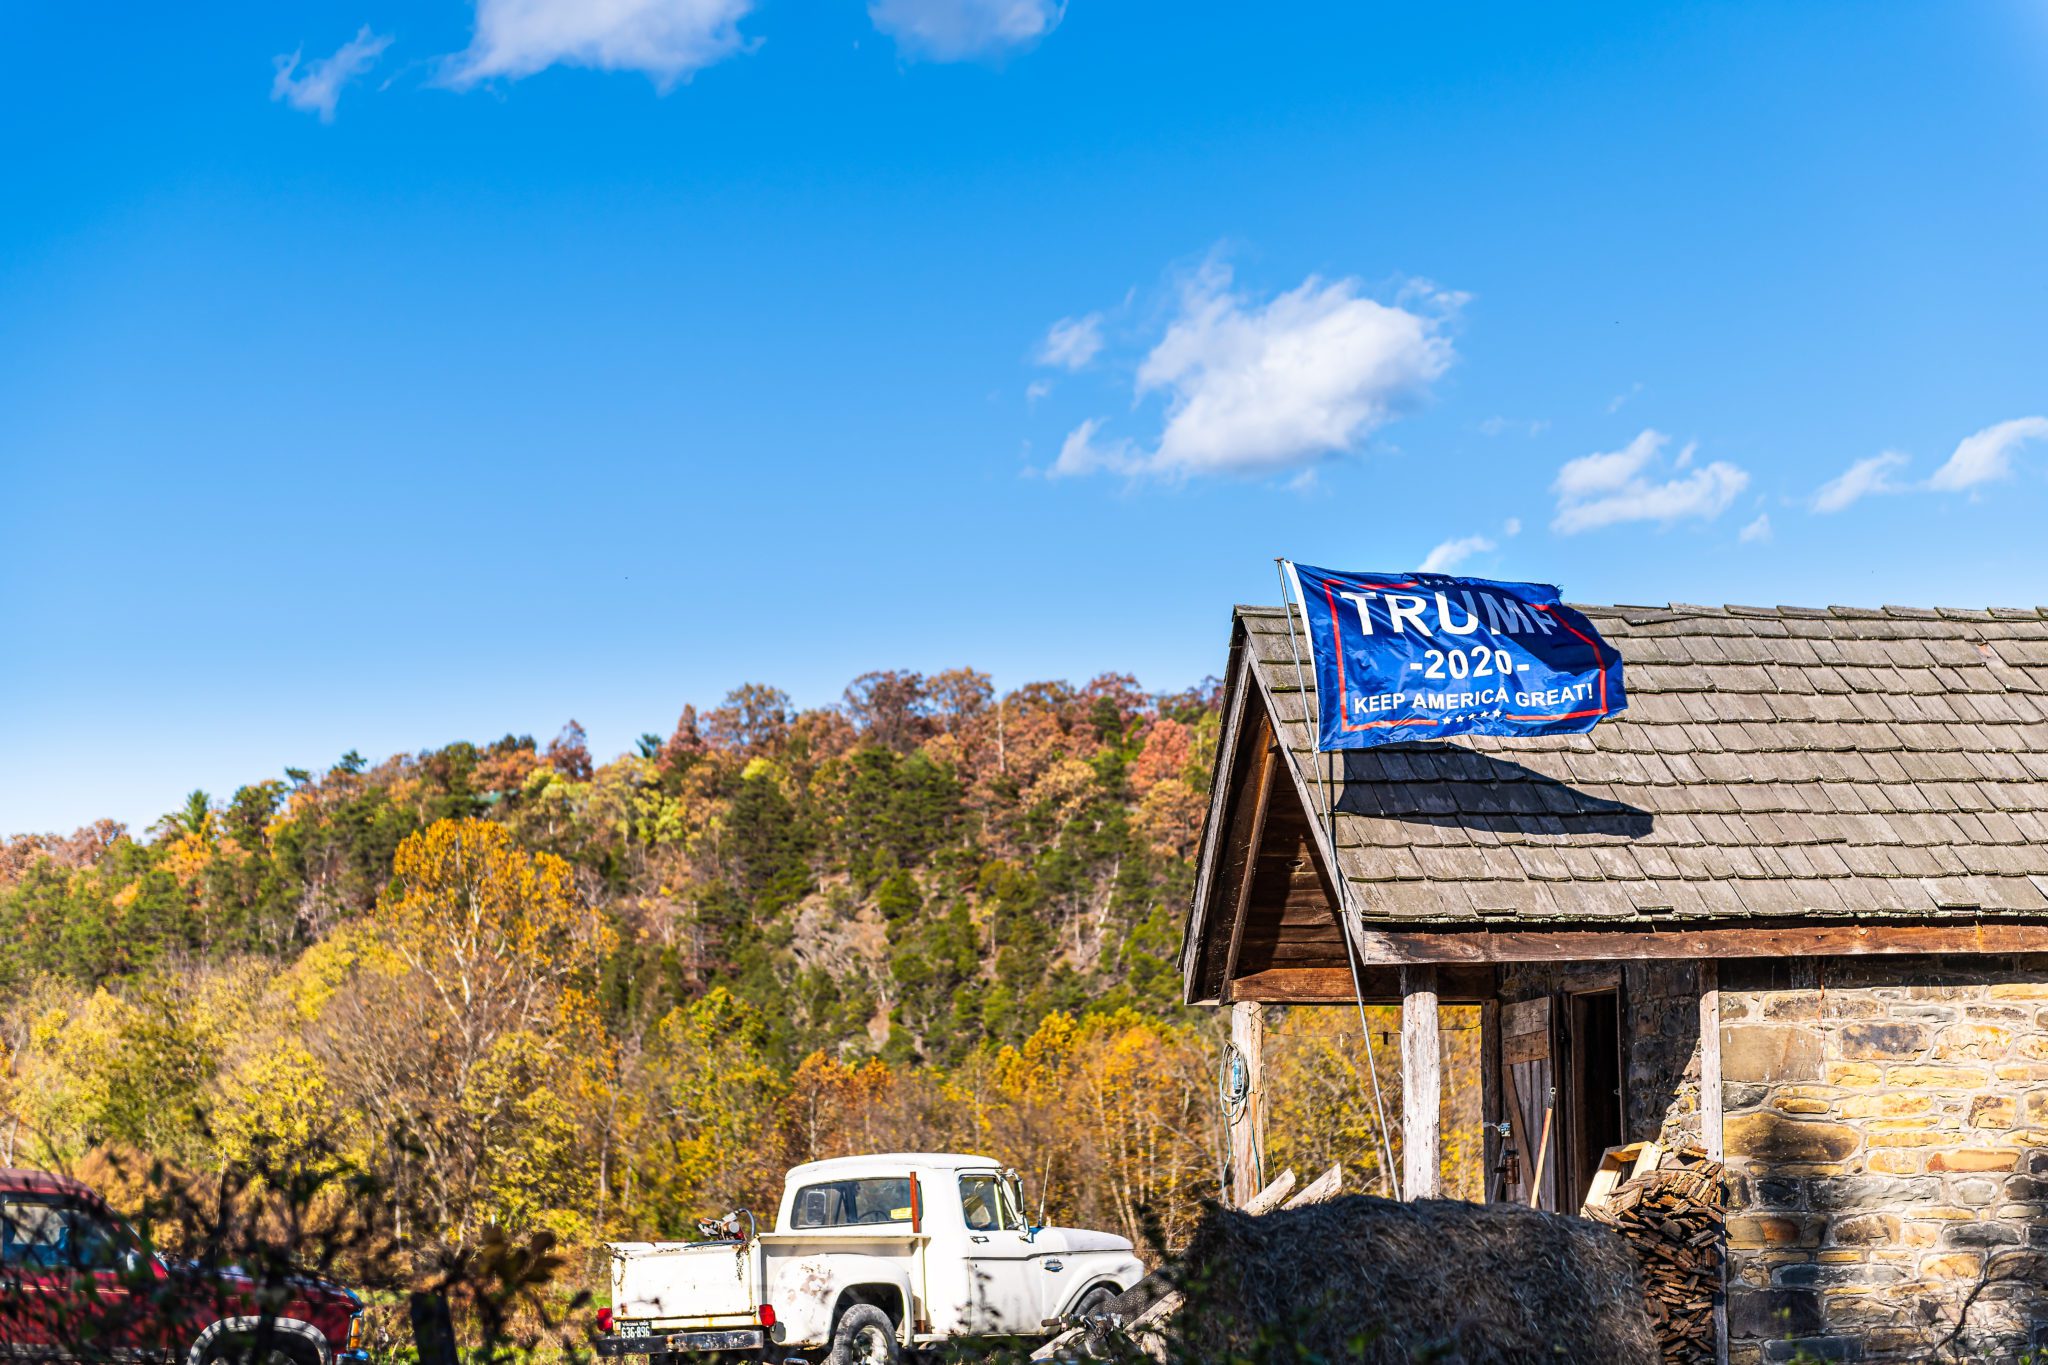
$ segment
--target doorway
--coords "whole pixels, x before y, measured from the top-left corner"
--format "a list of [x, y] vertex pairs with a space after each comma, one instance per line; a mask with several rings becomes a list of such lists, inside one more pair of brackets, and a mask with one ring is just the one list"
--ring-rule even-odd
[[1606, 1149], [1625, 1143], [1625, 1071], [1623, 1062], [1620, 993], [1612, 989], [1568, 996], [1567, 1041], [1569, 1050], [1568, 1119], [1565, 1126], [1571, 1187], [1569, 1207], [1576, 1208], [1588, 1190]]

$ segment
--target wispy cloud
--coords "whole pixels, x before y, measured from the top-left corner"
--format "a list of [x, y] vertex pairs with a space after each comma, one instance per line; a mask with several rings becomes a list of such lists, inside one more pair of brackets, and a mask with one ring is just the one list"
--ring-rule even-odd
[[1481, 422], [1478, 428], [1481, 434], [1491, 437], [1498, 436], [1512, 431], [1534, 437], [1548, 429], [1550, 423], [1548, 419], [1517, 419], [1500, 416], [1493, 416]]
[[1039, 364], [1076, 371], [1088, 365], [1103, 348], [1102, 313], [1095, 312], [1079, 317], [1063, 318], [1051, 325], [1035, 356]]
[[953, 61], [998, 55], [1032, 45], [1052, 31], [1064, 18], [1065, 0], [872, 0], [867, 13], [878, 30], [891, 37], [907, 56], [938, 61]]
[[1309, 278], [1296, 288], [1264, 302], [1234, 287], [1229, 268], [1211, 261], [1184, 284], [1173, 321], [1137, 369], [1136, 396], [1164, 395], [1167, 413], [1155, 445], [1145, 451], [1129, 440], [1102, 441], [1102, 419], [1092, 419], [1070, 435], [1054, 473], [1077, 473], [1084, 468], [1166, 476], [1293, 474], [1329, 457], [1357, 450], [1370, 434], [1421, 402], [1455, 357], [1447, 326], [1464, 297], [1418, 285], [1403, 306], [1366, 298], [1359, 280]]
[[1612, 397], [1606, 405], [1606, 413], [1612, 414], [1617, 412], [1643, 390], [1644, 386], [1641, 381], [1635, 381], [1629, 389]]
[[1496, 542], [1481, 534], [1442, 541], [1424, 557], [1419, 567], [1420, 572], [1448, 573], [1476, 554], [1497, 549]]
[[1930, 478], [1928, 487], [1937, 491], [1961, 491], [2011, 476], [2013, 454], [2028, 442], [2048, 438], [2048, 417], [2028, 416], [1995, 424], [1964, 438], [1949, 458]]
[[1742, 527], [1738, 535], [1738, 541], [1745, 544], [1767, 542], [1772, 538], [1773, 532], [1771, 522], [1768, 513], [1763, 513]]
[[1748, 472], [1721, 460], [1691, 469], [1697, 445], [1687, 445], [1669, 464], [1669, 478], [1660, 454], [1670, 438], [1647, 428], [1620, 451], [1590, 454], [1565, 463], [1553, 484], [1558, 506], [1551, 526], [1562, 534], [1572, 534], [1616, 524], [1643, 521], [1667, 525], [1685, 519], [1710, 520], [1721, 515], [1750, 482]]
[[294, 109], [317, 114], [322, 122], [332, 123], [343, 86], [370, 69], [393, 40], [390, 35], [377, 35], [365, 24], [352, 39], [327, 57], [303, 62], [303, 49], [275, 58], [275, 73], [271, 99], [285, 102]]
[[476, 24], [470, 47], [450, 60], [442, 79], [459, 88], [496, 78], [519, 79], [557, 65], [646, 73], [663, 91], [746, 46], [737, 24], [753, 9], [753, 0], [476, 0]]
[[1837, 513], [1868, 495], [1904, 491], [1905, 486], [1892, 479], [1893, 472], [1908, 463], [1908, 457], [1900, 452], [1888, 451], [1855, 462], [1841, 474], [1821, 486], [1812, 497], [1811, 506], [1814, 511], [1825, 514]]

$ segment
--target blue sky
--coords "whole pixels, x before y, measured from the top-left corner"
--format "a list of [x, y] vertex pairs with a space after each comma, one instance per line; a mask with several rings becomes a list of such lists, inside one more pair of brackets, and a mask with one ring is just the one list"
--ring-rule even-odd
[[2048, 4], [1241, 6], [1038, 0], [431, 0], [272, 4], [15, 6], [0, 60], [0, 582], [12, 613], [0, 663], [0, 835], [114, 816], [143, 826], [196, 785], [219, 793], [293, 767], [583, 722], [603, 755], [752, 679], [821, 705], [864, 669], [982, 666], [1002, 685], [1119, 670], [1167, 690], [1220, 668], [1231, 601], [1274, 598], [1273, 554], [1346, 569], [1436, 567], [1557, 583], [1576, 601], [2027, 605], [2048, 599]]

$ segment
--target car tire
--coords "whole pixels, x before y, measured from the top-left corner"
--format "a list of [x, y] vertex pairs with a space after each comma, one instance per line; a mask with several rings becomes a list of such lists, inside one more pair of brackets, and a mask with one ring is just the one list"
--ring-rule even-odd
[[1112, 1285], [1096, 1285], [1084, 1293], [1067, 1315], [1067, 1321], [1077, 1325], [1108, 1312], [1119, 1296], [1119, 1291]]
[[902, 1365], [902, 1355], [894, 1324], [886, 1312], [871, 1304], [853, 1304], [842, 1313], [834, 1329], [831, 1348], [825, 1365]]
[[321, 1353], [311, 1344], [293, 1335], [272, 1332], [259, 1350], [251, 1332], [222, 1333], [209, 1344], [200, 1358], [202, 1365], [322, 1365]]

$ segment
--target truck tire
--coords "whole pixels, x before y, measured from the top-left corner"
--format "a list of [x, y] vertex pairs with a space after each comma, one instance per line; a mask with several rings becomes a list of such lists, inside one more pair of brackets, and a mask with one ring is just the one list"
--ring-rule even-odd
[[901, 1365], [901, 1355], [895, 1325], [883, 1310], [871, 1304], [854, 1304], [844, 1311], [836, 1324], [826, 1365]]
[[1110, 1311], [1118, 1298], [1118, 1290], [1112, 1285], [1097, 1285], [1084, 1293], [1067, 1316], [1067, 1321], [1079, 1325], [1090, 1318], [1100, 1316]]
[[320, 1354], [312, 1344], [283, 1333], [269, 1333], [262, 1347], [258, 1347], [250, 1334], [234, 1333], [220, 1335], [209, 1346], [202, 1359], [202, 1365], [321, 1365]]

